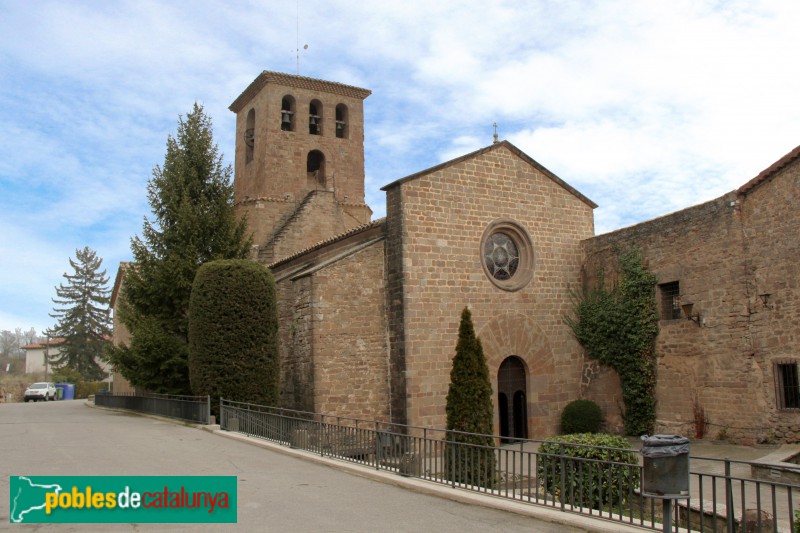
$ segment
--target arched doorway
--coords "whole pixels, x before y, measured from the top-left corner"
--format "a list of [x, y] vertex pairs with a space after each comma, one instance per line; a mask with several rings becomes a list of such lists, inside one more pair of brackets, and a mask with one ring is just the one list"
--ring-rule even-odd
[[501, 391], [498, 395], [499, 418], [500, 426], [500, 434], [503, 436], [509, 436], [509, 427], [508, 420], [509, 422], [508, 400], [506, 394]]
[[498, 403], [500, 422], [500, 437], [528, 438], [527, 417], [527, 385], [525, 365], [518, 356], [509, 356], [502, 363], [498, 371]]

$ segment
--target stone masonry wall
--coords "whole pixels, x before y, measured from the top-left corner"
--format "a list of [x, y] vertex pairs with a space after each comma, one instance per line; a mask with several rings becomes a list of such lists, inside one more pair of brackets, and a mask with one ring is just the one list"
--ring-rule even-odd
[[[111, 303], [112, 315], [112, 341], [113, 345], [118, 346], [124, 344], [129, 346], [131, 337], [129, 332], [119, 319], [118, 308], [120, 295], [123, 289], [125, 268], [128, 268], [126, 263], [122, 263], [119, 268], [116, 279]], [[136, 390], [121, 373], [115, 370], [112, 379], [112, 390], [116, 393], [132, 393]]]
[[318, 270], [313, 275], [314, 292], [313, 309], [315, 411], [356, 418], [389, 420], [389, 407], [388, 358], [384, 264], [384, 241], [382, 240]]
[[362, 206], [356, 216], [345, 211], [340, 203], [335, 200], [333, 192], [327, 191], [314, 191], [308, 199], [282, 227], [277, 229], [273, 239], [263, 245], [270, 248], [271, 261], [276, 261], [327, 239], [335, 235], [342, 234], [355, 227], [369, 222], [370, 212], [366, 206]]
[[[586, 284], [592, 285], [599, 268], [604, 270], [609, 288], [615, 282], [618, 271], [617, 250], [635, 246], [641, 249], [647, 268], [657, 276], [659, 284], [679, 282], [681, 303], [694, 303], [693, 313], [700, 313], [702, 327], [684, 318], [661, 318], [656, 348], [658, 360], [657, 377], [657, 431], [695, 436], [695, 412], [704, 411], [709, 423], [707, 431], [718, 431], [731, 425], [732, 420], [726, 410], [746, 393], [746, 383], [752, 370], [746, 360], [747, 313], [744, 295], [745, 267], [742, 261], [742, 225], [735, 193], [725, 197], [584, 242], [587, 258], [584, 267]], [[599, 380], [588, 395], [607, 407], [615, 403], [622, 410], [622, 400], [608, 398], [610, 390]], [[758, 410], [753, 407], [755, 397], [750, 397], [749, 406], [739, 413], [739, 425], [745, 427], [754, 424]], [[662, 296], [657, 288], [656, 297], [663, 317]]]
[[[234, 194], [237, 213], [247, 216], [249, 229], [254, 233], [254, 245], [262, 246], [271, 238], [277, 224], [286, 219], [312, 189], [329, 191], [348, 213], [355, 210], [351, 206], [361, 206], [355, 217], [362, 221], [347, 226], [353, 227], [370, 219], [361, 212], [370, 210], [364, 203], [364, 158], [363, 101], [357, 98], [267, 83], [237, 115]], [[295, 98], [295, 131], [281, 131], [281, 101], [286, 94]], [[308, 109], [312, 99], [322, 103], [322, 135], [311, 135], [308, 130]], [[345, 104], [348, 109], [348, 134], [346, 138], [338, 138], [335, 134], [335, 109], [337, 104]], [[247, 162], [244, 138], [248, 115], [251, 109], [255, 111], [253, 159]], [[324, 170], [316, 177], [309, 177], [307, 171], [307, 156], [312, 149], [324, 153]]]
[[313, 288], [311, 276], [305, 276], [295, 280], [287, 278], [276, 283], [279, 315], [279, 342], [281, 373], [280, 385], [281, 399], [281, 407], [305, 411], [314, 411], [314, 371], [312, 337], [313, 331], [312, 314]]
[[[749, 443], [774, 439], [800, 440], [795, 411], [777, 411], [773, 361], [798, 358], [798, 339], [797, 280], [800, 274], [796, 261], [800, 254], [797, 235], [798, 170], [792, 167], [746, 195], [733, 192], [712, 201], [676, 213], [585, 241], [584, 278], [589, 286], [596, 281], [596, 274], [602, 267], [610, 284], [617, 277], [616, 249], [637, 245], [642, 252], [648, 268], [657, 275], [660, 283], [679, 282], [681, 303], [693, 303], [693, 314], [699, 313], [701, 326], [686, 319], [661, 319], [658, 347], [657, 431], [712, 438], [724, 435], [738, 442]], [[607, 369], [585, 388], [587, 395], [609, 410], [622, 405], [617, 377]], [[770, 308], [765, 307], [757, 295], [772, 292]], [[659, 290], [656, 295], [661, 309], [661, 295]]]
[[[497, 422], [497, 372], [506, 356], [518, 355], [527, 369], [528, 428], [530, 437], [541, 437], [557, 432], [561, 410], [566, 403], [578, 397], [580, 386], [580, 349], [562, 318], [570, 309], [569, 289], [580, 284], [581, 252], [579, 242], [593, 234], [592, 207], [503, 145], [497, 145], [492, 149], [388, 188], [387, 226], [402, 237], [402, 261], [394, 266], [402, 268], [403, 331], [408, 423], [414, 425], [444, 427], [445, 405], [461, 310], [469, 305], [477, 332], [483, 341], [495, 394], [495, 418]], [[533, 278], [527, 286], [515, 292], [502, 291], [488, 279], [482, 268], [481, 238], [488, 225], [499, 218], [512, 219], [527, 230], [533, 240], [534, 260]], [[403, 202], [399, 212], [389, 208], [397, 202]], [[390, 292], [392, 303], [400, 297], [396, 290]]]
[[267, 247], [275, 229], [281, 222], [287, 219], [297, 208], [299, 201], [296, 203], [289, 198], [269, 197], [256, 200], [238, 201], [235, 206], [235, 211], [238, 217], [246, 217], [249, 231], [252, 235], [256, 254], [260, 253], [261, 249]]
[[[282, 197], [287, 193], [296, 200], [303, 197], [307, 191], [317, 187], [309, 185], [306, 170], [308, 151], [319, 150], [325, 155], [325, 180], [323, 188], [337, 190], [337, 198], [355, 203], [364, 203], [363, 100], [355, 98], [272, 84], [267, 84], [237, 115], [235, 168], [236, 174], [235, 194], [237, 201], [245, 198]], [[295, 98], [295, 131], [281, 131], [281, 101], [286, 94]], [[308, 130], [308, 111], [311, 100], [322, 102], [322, 135], [311, 135]], [[334, 130], [336, 105], [342, 103], [348, 107], [349, 138], [337, 138]], [[244, 136], [250, 109], [255, 110], [254, 156], [251, 162], [246, 162]]]
[[402, 190], [399, 186], [386, 191], [386, 207], [387, 211], [386, 224], [386, 295], [387, 319], [388, 323], [390, 394], [390, 403], [393, 423], [407, 424], [405, 347], [405, 320], [404, 307], [405, 303], [403, 278], [404, 244]]
[[[759, 396], [764, 399], [758, 405], [764, 409], [761, 423], [769, 426], [756, 437], [763, 439], [790, 442], [800, 442], [800, 409], [777, 409], [775, 363], [800, 363], [800, 239], [797, 234], [800, 227], [800, 164], [795, 162], [749, 192], [745, 198], [742, 212], [745, 223], [747, 265], [752, 271], [748, 288], [750, 307], [750, 341], [752, 348], [752, 366], [760, 370], [759, 379], [752, 385], [760, 385]], [[763, 294], [770, 294], [766, 306], [759, 297]]]

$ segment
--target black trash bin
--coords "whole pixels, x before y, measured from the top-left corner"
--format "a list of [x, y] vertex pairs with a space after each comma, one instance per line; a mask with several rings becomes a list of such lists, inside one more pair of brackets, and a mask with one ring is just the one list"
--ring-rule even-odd
[[657, 498], [678, 499], [689, 497], [689, 438], [675, 435], [658, 435], [648, 436], [641, 436], [643, 443], [641, 452], [643, 457], [643, 483], [642, 492], [645, 496]]

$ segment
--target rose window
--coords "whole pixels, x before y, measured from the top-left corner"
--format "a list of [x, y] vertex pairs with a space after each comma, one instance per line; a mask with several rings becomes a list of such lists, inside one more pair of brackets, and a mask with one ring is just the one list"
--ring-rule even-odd
[[520, 256], [518, 248], [515, 242], [509, 236], [504, 233], [495, 233], [485, 240], [483, 254], [486, 268], [493, 277], [498, 280], [508, 280], [514, 275], [518, 268], [520, 263]]

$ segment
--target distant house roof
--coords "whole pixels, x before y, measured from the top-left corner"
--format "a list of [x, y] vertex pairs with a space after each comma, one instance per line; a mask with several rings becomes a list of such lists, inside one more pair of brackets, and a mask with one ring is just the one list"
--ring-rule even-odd
[[800, 157], [800, 146], [798, 146], [778, 160], [766, 169], [761, 172], [757, 176], [740, 187], [737, 192], [741, 194], [748, 194], [753, 189], [762, 183], [768, 180], [784, 168], [792, 163]]
[[343, 96], [364, 99], [371, 94], [370, 90], [339, 83], [301, 76], [265, 70], [238, 96], [229, 107], [229, 111], [238, 112], [268, 83], [335, 94]]
[[66, 340], [63, 338], [55, 338], [44, 341], [30, 344], [19, 347], [24, 350], [37, 349], [43, 349], [49, 346], [54, 346], [62, 344]]
[[560, 178], [509, 142], [504, 140], [473, 152], [418, 172], [397, 180], [381, 188], [381, 190], [386, 191], [396, 186], [432, 173], [455, 165], [462, 162], [503, 147], [507, 149], [562, 187], [592, 208], [599, 207], [595, 203]]

